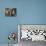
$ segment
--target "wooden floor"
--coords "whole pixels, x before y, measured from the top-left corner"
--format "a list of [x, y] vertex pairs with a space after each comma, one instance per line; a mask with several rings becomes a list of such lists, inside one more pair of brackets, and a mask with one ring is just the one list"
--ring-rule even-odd
[[46, 42], [44, 41], [36, 41], [32, 42], [31, 40], [26, 41], [22, 40], [21, 39], [20, 46], [46, 46]]

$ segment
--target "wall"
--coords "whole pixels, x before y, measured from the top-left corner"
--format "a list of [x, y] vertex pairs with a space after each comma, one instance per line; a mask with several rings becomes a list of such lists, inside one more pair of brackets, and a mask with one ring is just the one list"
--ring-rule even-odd
[[[10, 32], [17, 32], [18, 31], [17, 28], [17, 24], [46, 24], [46, 0], [3, 0], [5, 1], [0, 1], [0, 44], [5, 44], [6, 43], [7, 45], [8, 41], [7, 37], [9, 33]], [[17, 9], [17, 16], [15, 17], [6, 17], [4, 13], [4, 9], [8, 7], [8, 8], [11, 7], [16, 7]], [[17, 40], [16, 39], [16, 41], [17, 41]]]

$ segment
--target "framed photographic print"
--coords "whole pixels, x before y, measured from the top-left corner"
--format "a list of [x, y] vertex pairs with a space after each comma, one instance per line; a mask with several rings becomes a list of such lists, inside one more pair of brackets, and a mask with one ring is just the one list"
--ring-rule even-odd
[[16, 16], [16, 8], [5, 8], [5, 16]]

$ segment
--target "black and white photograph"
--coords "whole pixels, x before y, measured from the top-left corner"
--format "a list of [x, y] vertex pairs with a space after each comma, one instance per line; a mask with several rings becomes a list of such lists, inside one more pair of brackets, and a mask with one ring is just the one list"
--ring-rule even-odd
[[5, 16], [16, 16], [16, 8], [5, 8]]

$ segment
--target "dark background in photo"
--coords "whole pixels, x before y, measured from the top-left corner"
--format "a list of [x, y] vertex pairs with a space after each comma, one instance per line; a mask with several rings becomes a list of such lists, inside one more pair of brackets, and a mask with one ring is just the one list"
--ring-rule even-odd
[[5, 8], [5, 16], [16, 16], [16, 8]]

